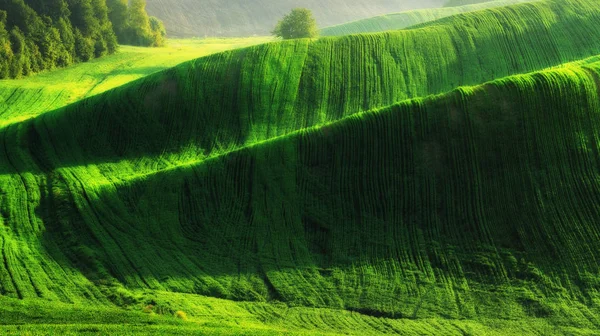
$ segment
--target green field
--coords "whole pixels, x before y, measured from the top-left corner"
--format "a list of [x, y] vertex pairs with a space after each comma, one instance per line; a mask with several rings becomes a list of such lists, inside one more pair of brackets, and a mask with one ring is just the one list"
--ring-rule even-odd
[[338, 25], [324, 28], [320, 32], [322, 36], [338, 36], [354, 34], [380, 32], [392, 30], [397, 30], [424, 23], [437, 20], [446, 17], [462, 13], [466, 13], [489, 8], [500, 7], [519, 3], [530, 2], [533, 0], [498, 0], [459, 6], [455, 7], [449, 7], [415, 10], [378, 16]]
[[251, 37], [253, 38], [199, 39], [169, 40], [169, 46], [162, 48], [149, 48], [122, 46], [117, 54], [108, 56], [64, 69], [57, 70], [18, 80], [0, 80], [0, 125], [20, 121], [106, 91], [157, 72], [167, 69], [184, 62], [204, 56], [228, 50], [254, 45], [271, 41], [270, 37]]
[[172, 40], [166, 49], [122, 47], [118, 54], [24, 79], [0, 81], [0, 283], [0, 334], [27, 334], [320, 335], [596, 335], [600, 325], [600, 177], [600, 1], [596, 0], [542, 0], [474, 11], [457, 8], [460, 14], [424, 21], [412, 28], [378, 33], [273, 42], [268, 38]]

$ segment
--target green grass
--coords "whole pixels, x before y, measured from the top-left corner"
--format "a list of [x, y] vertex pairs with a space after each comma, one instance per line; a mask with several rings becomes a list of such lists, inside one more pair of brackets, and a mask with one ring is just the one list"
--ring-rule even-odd
[[[295, 332], [367, 334], [397, 331], [409, 335], [437, 334], [510, 335], [593, 335], [598, 326], [598, 214], [588, 203], [596, 197], [598, 174], [592, 168], [599, 156], [589, 145], [597, 136], [600, 62], [582, 66], [575, 64], [537, 73], [511, 77], [476, 87], [465, 87], [443, 95], [406, 101], [391, 107], [347, 117], [339, 121], [280, 137], [208, 160], [111, 185], [66, 185], [53, 179], [70, 176], [85, 177], [83, 168], [62, 169], [48, 177], [51, 203], [41, 204], [47, 231], [43, 244], [53, 257], [75, 253], [73, 260], [83, 258], [69, 232], [85, 232], [99, 241], [85, 243], [93, 251], [94, 269], [85, 269], [86, 275], [111, 273], [95, 280], [102, 293], [121, 293], [112, 301], [127, 309], [121, 319], [112, 317], [121, 311], [105, 308], [105, 313], [81, 311], [64, 304], [46, 304], [60, 314], [58, 319], [33, 300], [40, 311], [20, 308], [11, 316], [4, 311], [5, 321], [37, 321], [40, 325], [4, 327], [4, 331], [59, 332], [90, 330], [114, 332], [185, 334], [191, 332], [273, 334]], [[140, 312], [150, 303], [164, 319], [147, 328]], [[180, 326], [167, 318], [179, 309], [188, 313], [190, 320]], [[77, 206], [77, 214], [62, 212], [66, 192]], [[145, 291], [117, 289], [105, 278], [121, 281], [129, 288], [149, 288]], [[174, 293], [196, 293], [220, 297], [226, 300]], [[89, 326], [69, 325], [68, 321], [86, 321]], [[372, 184], [355, 184], [367, 175]], [[110, 247], [111, 237], [118, 237], [116, 249]], [[63, 269], [79, 267], [64, 260]], [[387, 226], [389, 220], [403, 225]], [[232, 324], [222, 326], [221, 318]]]
[[[87, 335], [108, 334], [131, 335], [222, 335], [372, 335], [384, 333], [399, 333], [403, 335], [463, 335], [467, 333], [474, 335], [521, 335], [550, 334], [594, 335], [592, 329], [567, 327], [554, 324], [546, 319], [532, 318], [516, 321], [493, 319], [476, 320], [424, 319], [413, 320], [377, 318], [341, 310], [289, 307], [281, 303], [273, 304], [246, 302], [236, 302], [194, 295], [160, 292], [141, 294], [145, 298], [137, 305], [124, 310], [120, 308], [75, 306], [38, 300], [20, 301], [4, 298], [0, 300], [3, 305], [3, 313], [0, 319], [0, 332], [4, 335]], [[172, 313], [174, 309], [185, 309], [189, 318], [185, 321], [174, 318]], [[152, 313], [143, 313], [142, 302], [154, 302]]]
[[391, 30], [397, 30], [454, 15], [468, 12], [526, 2], [531, 2], [531, 0], [500, 0], [466, 5], [455, 7], [436, 8], [428, 9], [415, 10], [378, 16], [338, 25], [324, 28], [320, 32], [322, 36], [337, 36], [366, 33], [381, 32]]
[[[598, 228], [600, 109], [600, 6], [593, 0], [535, 2], [457, 15], [412, 29], [386, 33], [271, 43], [222, 53], [191, 61], [52, 111], [39, 111], [37, 117], [16, 122], [17, 112], [0, 129], [0, 323], [3, 333], [157, 333], [354, 334], [593, 335], [600, 327], [600, 232]], [[175, 311], [185, 311], [188, 321], [174, 319]], [[142, 313], [150, 304], [155, 315]]]
[[[514, 74], [537, 70], [588, 57], [600, 53], [600, 33], [596, 28], [600, 18], [600, 8], [592, 6], [573, 12], [574, 4], [594, 4], [589, 2], [548, 2], [530, 3], [455, 16], [422, 28], [386, 33], [272, 43], [205, 57], [148, 77], [130, 85], [89, 99], [33, 121], [36, 131], [27, 136], [40, 136], [40, 146], [31, 149], [42, 158], [37, 162], [20, 162], [21, 153], [8, 153], [17, 171], [40, 167], [44, 170], [99, 163], [101, 171], [106, 169], [94, 183], [117, 182], [124, 178], [215, 155], [301, 129], [333, 121], [355, 113], [389, 105], [401, 100], [449, 91], [458, 86], [475, 84]], [[29, 146], [16, 143], [27, 129], [22, 122], [4, 130], [8, 150]], [[69, 148], [83, 148], [75, 152]]]
[[232, 49], [240, 48], [271, 41], [269, 37], [254, 37], [250, 38], [237, 38], [217, 39], [219, 38], [169, 40], [167, 48], [149, 48], [122, 46], [117, 54], [75, 65], [67, 68], [49, 72], [18, 80], [0, 80], [0, 125], [23, 120], [103, 92], [149, 75], [172, 67], [180, 63], [208, 55]]

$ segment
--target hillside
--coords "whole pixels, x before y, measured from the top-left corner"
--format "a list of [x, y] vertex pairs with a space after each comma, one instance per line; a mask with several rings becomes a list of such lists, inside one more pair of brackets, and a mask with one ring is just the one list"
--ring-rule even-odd
[[307, 0], [282, 0], [278, 1], [266, 0], [230, 0], [226, 1], [214, 0], [147, 0], [147, 6], [148, 12], [164, 21], [169, 36], [179, 37], [212, 36], [248, 36], [257, 35], [264, 36], [269, 35], [279, 20], [292, 9], [298, 7], [304, 7], [313, 11], [319, 26], [324, 27], [364, 18], [411, 9], [422, 8], [441, 7], [446, 0], [374, 0], [368, 1], [346, 0], [331, 0], [327, 1]]
[[21, 79], [15, 80], [0, 80], [0, 126], [13, 122], [24, 120], [98, 94], [160, 71], [165, 70], [181, 63], [204, 56], [228, 50], [269, 42], [271, 38], [256, 37], [250, 38], [175, 40], [171, 39], [168, 46], [160, 48], [148, 48], [128, 46], [121, 46], [117, 53], [87, 62]]
[[[37, 111], [35, 118], [18, 119], [28, 108], [15, 109], [0, 129], [0, 332], [65, 332], [77, 321], [85, 321], [79, 330], [112, 333], [125, 332], [129, 322], [137, 335], [160, 331], [172, 334], [290, 334], [521, 335], [591, 335], [600, 328], [600, 269], [600, 212], [594, 202], [600, 195], [600, 131], [600, 6], [597, 0], [546, 0], [454, 15], [410, 29], [381, 33], [268, 43], [207, 56], [150, 75], [51, 111]], [[169, 318], [178, 311], [188, 313], [188, 320]]]
[[322, 36], [338, 36], [363, 33], [383, 32], [383, 31], [403, 29], [411, 26], [440, 19], [446, 17], [462, 13], [491, 8], [526, 2], [531, 2], [531, 0], [501, 0], [482, 3], [453, 7], [415, 10], [378, 16], [324, 28], [320, 32]]
[[[534, 320], [513, 330], [514, 334], [561, 334], [568, 330], [593, 330], [600, 327], [597, 320], [598, 252], [598, 212], [590, 204], [598, 196], [596, 184], [598, 153], [593, 141], [597, 136], [600, 65], [596, 63], [513, 77], [428, 98], [412, 100], [224, 154], [214, 158], [113, 184], [99, 183], [90, 167], [66, 167], [45, 176], [36, 213], [44, 219], [43, 247], [65, 269], [80, 270], [95, 286], [74, 274], [55, 291], [62, 300], [77, 300], [79, 294], [101, 304], [105, 293], [117, 290], [113, 281], [121, 282], [134, 292], [120, 291], [118, 302], [166, 304], [169, 309], [184, 309], [203, 316], [196, 304], [219, 306], [230, 314], [237, 304], [159, 294], [161, 290], [204, 294], [221, 298], [258, 302], [236, 308], [248, 320], [258, 309], [266, 324], [279, 323], [298, 330], [317, 328], [348, 330], [355, 334], [400, 330], [412, 335], [422, 328], [440, 328], [450, 334], [460, 334], [460, 326], [445, 324], [444, 320], [463, 319], [480, 334], [505, 330], [487, 319]], [[10, 268], [2, 285], [7, 295], [54, 297], [48, 287], [30, 287], [17, 276], [19, 268]], [[286, 302], [292, 307], [281, 321], [280, 308], [258, 303], [264, 300]], [[22, 271], [36, 275], [35, 282], [60, 275], [36, 272], [29, 259]], [[4, 237], [8, 263], [15, 258], [14, 241]], [[295, 313], [315, 319], [311, 326], [295, 320]], [[26, 186], [38, 179], [27, 173], [21, 175]], [[136, 296], [135, 288], [159, 290]], [[329, 307], [337, 310], [315, 311], [300, 307]], [[361, 325], [368, 316], [386, 317]], [[342, 314], [338, 309], [359, 312], [363, 315]], [[22, 239], [28, 236], [24, 226], [18, 234]], [[402, 318], [418, 317], [411, 325]], [[56, 135], [39, 133], [40, 140]]]

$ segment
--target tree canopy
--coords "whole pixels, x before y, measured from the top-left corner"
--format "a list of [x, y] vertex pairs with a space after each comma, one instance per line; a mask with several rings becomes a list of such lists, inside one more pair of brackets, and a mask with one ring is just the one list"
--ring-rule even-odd
[[316, 20], [315, 20], [311, 11], [305, 8], [295, 8], [281, 20], [278, 23], [272, 33], [277, 37], [281, 37], [284, 39], [313, 38], [318, 36], [318, 32]]
[[118, 47], [117, 40], [122, 43], [144, 46], [160, 46], [164, 44], [166, 32], [161, 22], [155, 18], [151, 20], [145, 11], [146, 0], [132, 0], [128, 7], [128, 0], [1, 0], [0, 5], [0, 78], [15, 78], [81, 61], [85, 61], [108, 54], [114, 53]]
[[165, 44], [166, 31], [162, 22], [158, 19], [153, 17], [149, 17], [146, 10], [146, 0], [108, 0], [107, 3], [109, 10], [109, 17], [113, 24], [119, 43], [124, 44], [159, 47]]

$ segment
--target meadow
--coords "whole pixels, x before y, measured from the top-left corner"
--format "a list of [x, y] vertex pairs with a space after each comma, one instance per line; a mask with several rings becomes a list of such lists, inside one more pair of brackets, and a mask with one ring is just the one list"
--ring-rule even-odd
[[525, 335], [594, 335], [600, 328], [600, 212], [596, 206], [600, 188], [600, 8], [598, 0], [542, 0], [460, 13], [400, 30], [307, 40], [272, 41], [268, 38], [174, 41], [167, 48], [154, 50], [124, 47], [115, 55], [21, 80], [0, 81], [0, 208], [0, 332], [7, 334], [235, 334], [276, 335], [280, 334]]
[[0, 126], [17, 121], [24, 120], [48, 111], [54, 110], [85, 98], [90, 97], [160, 71], [168, 69], [181, 63], [211, 54], [268, 42], [273, 40], [269, 37], [252, 37], [250, 38], [218, 38], [196, 39], [171, 39], [166, 47], [158, 48], [148, 48], [128, 46], [120, 46], [119, 51], [115, 54], [65, 68], [46, 72], [18, 80], [0, 80]]

